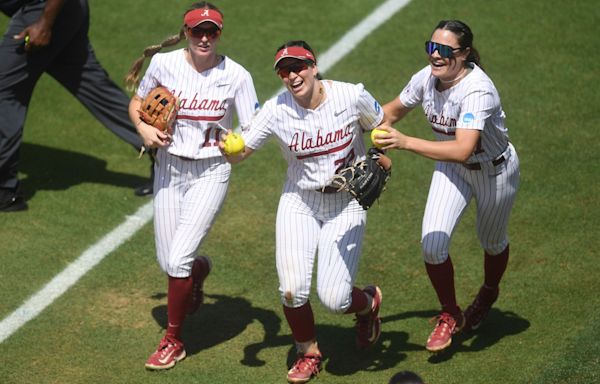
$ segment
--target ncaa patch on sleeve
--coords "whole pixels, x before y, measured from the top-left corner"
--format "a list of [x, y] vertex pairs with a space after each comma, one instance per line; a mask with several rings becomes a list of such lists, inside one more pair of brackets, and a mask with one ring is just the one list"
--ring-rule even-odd
[[463, 123], [468, 124], [472, 122], [475, 118], [473, 114], [472, 113], [468, 113], [463, 116]]

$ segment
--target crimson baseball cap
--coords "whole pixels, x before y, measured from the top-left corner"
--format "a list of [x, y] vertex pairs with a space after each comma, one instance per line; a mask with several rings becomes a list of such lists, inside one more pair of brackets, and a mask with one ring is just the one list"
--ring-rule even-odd
[[184, 23], [187, 27], [192, 28], [204, 22], [210, 22], [216, 25], [219, 29], [223, 29], [223, 18], [221, 14], [217, 11], [213, 9], [206, 8], [202, 8], [193, 10], [185, 14], [184, 19]]
[[288, 46], [290, 47], [285, 47], [278, 51], [275, 56], [275, 60], [274, 67], [275, 69], [278, 63], [278, 62], [285, 58], [289, 57], [294, 58], [301, 60], [309, 60], [316, 64], [316, 59], [312, 53], [304, 47], [298, 46]]

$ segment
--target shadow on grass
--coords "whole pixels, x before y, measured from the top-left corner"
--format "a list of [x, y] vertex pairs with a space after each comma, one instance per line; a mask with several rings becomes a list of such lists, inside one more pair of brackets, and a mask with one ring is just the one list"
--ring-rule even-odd
[[[282, 318], [273, 311], [255, 307], [247, 300], [243, 298], [206, 294], [212, 301], [206, 302], [196, 314], [187, 317], [182, 335], [188, 355], [192, 355], [231, 339], [242, 333], [255, 320], [261, 323], [264, 329], [264, 336], [261, 342], [245, 345], [241, 364], [251, 367], [260, 367], [267, 363], [258, 356], [263, 350], [283, 346], [290, 346], [287, 356], [287, 367], [291, 366], [297, 357], [291, 334], [280, 335]], [[347, 314], [349, 327], [343, 327], [324, 324], [316, 326], [317, 339], [324, 358], [324, 369], [330, 374], [338, 376], [352, 375], [360, 371], [380, 371], [393, 368], [407, 358], [407, 352], [425, 351], [424, 344], [409, 343], [409, 336], [408, 332], [385, 331], [385, 324], [411, 318], [419, 318], [430, 319], [439, 313], [435, 310], [425, 310], [400, 313], [393, 315], [382, 317], [382, 331], [379, 342], [372, 348], [367, 350], [357, 350], [355, 343], [356, 334], [353, 325], [353, 316]], [[530, 327], [530, 322], [514, 313], [493, 308], [479, 330], [454, 335], [452, 345], [444, 351], [430, 356], [427, 360], [434, 365], [451, 359], [458, 352], [476, 352], [491, 347], [505, 337], [522, 333]], [[167, 324], [167, 305], [153, 307], [152, 314], [158, 324], [164, 329]], [[163, 299], [165, 295], [158, 293], [152, 298]], [[425, 342], [427, 335], [423, 335], [423, 343]]]
[[[421, 347], [407, 342], [409, 336], [404, 332], [382, 332], [378, 343], [372, 348], [365, 350], [358, 350], [355, 343], [356, 332], [354, 327], [345, 328], [331, 325], [316, 325], [316, 332], [320, 350], [323, 355], [323, 369], [330, 374], [338, 376], [348, 376], [360, 371], [380, 371], [395, 367], [399, 363], [407, 358], [406, 351], [414, 351]], [[246, 346], [244, 350], [244, 358], [241, 362], [248, 366], [260, 366], [266, 363], [258, 358], [258, 354], [264, 349], [289, 345], [287, 360], [287, 367], [291, 367], [296, 359], [296, 350], [291, 335], [280, 335], [261, 342]], [[349, 322], [353, 323], [353, 315], [347, 315]]]
[[[287, 357], [287, 367], [291, 366], [297, 357], [291, 334], [280, 334], [282, 318], [272, 311], [254, 307], [247, 299], [226, 296], [205, 294], [204, 296], [213, 300], [204, 303], [197, 313], [186, 318], [182, 336], [189, 356], [231, 339], [242, 333], [248, 325], [258, 320], [264, 328], [264, 336], [261, 342], [245, 345], [241, 364], [251, 367], [260, 367], [267, 363], [258, 356], [262, 351], [270, 348], [289, 346]], [[346, 315], [349, 327], [343, 327], [332, 325], [316, 325], [316, 331], [319, 345], [324, 357], [324, 369], [332, 375], [341, 376], [351, 375], [360, 371], [381, 371], [394, 367], [407, 357], [406, 352], [421, 350], [422, 346], [409, 343], [407, 332], [382, 332], [379, 342], [373, 348], [361, 351], [356, 348], [355, 342], [356, 332], [354, 328], [354, 315]], [[153, 308], [152, 314], [156, 322], [164, 329], [167, 324], [167, 305], [160, 305]], [[164, 294], [156, 294], [152, 298], [160, 299], [164, 298]]]
[[[404, 332], [390, 331], [386, 332], [383, 328], [379, 341], [371, 348], [364, 350], [357, 349], [355, 342], [356, 332], [353, 327], [345, 328], [326, 326], [318, 327], [321, 350], [325, 357], [329, 357], [326, 366], [327, 372], [333, 375], [342, 376], [352, 375], [360, 371], [366, 371], [373, 372], [386, 370], [395, 367], [407, 358], [407, 352], [421, 350], [420, 346], [408, 342], [408, 333]], [[348, 316], [350, 322], [354, 316]]]
[[[205, 293], [205, 302], [195, 314], [186, 317], [182, 334], [187, 354], [192, 355], [231, 339], [240, 334], [252, 323], [256, 320], [262, 324], [264, 329], [264, 343], [271, 345], [282, 336], [277, 336], [281, 327], [281, 319], [272, 311], [254, 307], [246, 299], [221, 295]], [[155, 320], [164, 330], [167, 326], [167, 305], [153, 307], [152, 314]], [[259, 366], [265, 363], [255, 358], [252, 365]], [[209, 303], [206, 298], [213, 299]], [[152, 297], [159, 298], [159, 294]]]
[[435, 364], [450, 360], [456, 353], [463, 352], [477, 352], [491, 347], [505, 337], [519, 334], [528, 329], [531, 325], [529, 321], [510, 311], [502, 311], [496, 308], [492, 308], [486, 319], [477, 330], [461, 333], [453, 337], [453, 343], [447, 350], [437, 354], [431, 355], [429, 362]]
[[[492, 346], [505, 337], [515, 335], [523, 332], [530, 327], [530, 322], [511, 311], [502, 311], [493, 307], [487, 317], [480, 327], [476, 330], [458, 334], [453, 337], [452, 344], [449, 348], [439, 353], [431, 355], [428, 360], [431, 363], [440, 363], [449, 360], [458, 352], [475, 352], [483, 350]], [[383, 323], [396, 321], [414, 317], [419, 317], [427, 319], [431, 319], [440, 313], [434, 310], [428, 310], [426, 311], [418, 311], [406, 312], [382, 318]], [[423, 335], [423, 345], [418, 345], [415, 350], [425, 350], [424, 344], [428, 335]]]
[[92, 156], [77, 152], [28, 143], [23, 143], [21, 147], [21, 157], [19, 171], [27, 176], [21, 180], [22, 191], [26, 200], [31, 199], [38, 190], [65, 190], [72, 186], [87, 182], [129, 187], [133, 188], [146, 182], [149, 180], [135, 175], [110, 171], [106, 169], [106, 161]]

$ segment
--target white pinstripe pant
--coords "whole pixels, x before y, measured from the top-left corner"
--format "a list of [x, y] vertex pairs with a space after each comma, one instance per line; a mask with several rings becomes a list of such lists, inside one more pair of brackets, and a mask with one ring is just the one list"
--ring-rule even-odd
[[477, 206], [477, 233], [482, 248], [489, 254], [494, 255], [503, 251], [508, 244], [508, 223], [511, 210], [515, 200], [520, 180], [519, 159], [513, 146], [510, 144], [504, 156], [509, 158], [498, 166], [494, 166], [490, 163], [482, 164], [482, 170], [470, 170], [458, 163], [442, 162], [436, 162], [436, 167], [432, 179], [422, 225], [422, 246], [425, 263], [434, 264], [440, 264], [447, 260], [452, 234], [471, 200], [474, 196]]
[[191, 273], [191, 267], [197, 251], [220, 211], [226, 195], [231, 167], [222, 157], [194, 160], [185, 159], [168, 154], [166, 150], [158, 150], [158, 160], [155, 165], [154, 196], [154, 217], [155, 237], [158, 261], [162, 269], [170, 276], [180, 278], [188, 277]]
[[276, 232], [276, 264], [280, 285], [279, 289], [283, 305], [290, 307], [298, 307], [306, 303], [309, 297], [314, 263], [317, 252], [317, 293], [323, 305], [333, 312], [345, 312], [351, 304], [351, 293], [358, 266], [367, 216], [365, 210], [346, 192], [328, 194], [309, 190], [301, 190], [294, 185], [287, 183], [280, 199], [277, 215]]

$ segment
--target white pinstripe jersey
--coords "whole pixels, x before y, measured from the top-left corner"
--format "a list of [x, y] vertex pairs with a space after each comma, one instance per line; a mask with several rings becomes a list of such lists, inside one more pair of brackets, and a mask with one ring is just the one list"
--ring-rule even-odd
[[456, 128], [476, 129], [481, 131], [480, 140], [476, 149], [466, 163], [483, 162], [495, 159], [507, 148], [508, 140], [508, 131], [504, 124], [505, 114], [501, 106], [499, 94], [490, 78], [477, 65], [473, 64], [473, 70], [457, 84], [447, 90], [440, 92], [435, 88], [437, 78], [431, 75], [431, 69], [429, 65], [414, 75], [398, 97], [404, 106], [411, 108], [421, 104], [427, 119], [431, 125], [436, 137], [440, 141], [454, 140]]
[[219, 131], [217, 123], [229, 130], [233, 125], [233, 110], [236, 110], [240, 126], [248, 125], [259, 105], [258, 100], [250, 73], [237, 63], [225, 56], [218, 65], [201, 73], [197, 72], [185, 59], [185, 49], [180, 49], [154, 55], [137, 91], [137, 95], [143, 99], [151, 89], [161, 85], [170, 90], [180, 101], [180, 108], [174, 126], [173, 140], [167, 149], [169, 153], [185, 158], [196, 159], [223, 156], [218, 148]]
[[302, 189], [316, 189], [328, 184], [338, 168], [343, 167], [365, 158], [366, 152], [363, 136], [364, 131], [371, 130], [380, 124], [383, 118], [383, 111], [378, 102], [364, 88], [362, 84], [352, 84], [327, 80], [322, 80], [326, 95], [324, 101], [314, 110], [306, 109], [298, 105], [291, 94], [287, 91], [267, 101], [244, 134], [246, 145], [253, 150], [262, 146], [271, 135], [275, 137], [288, 164], [287, 179]]

